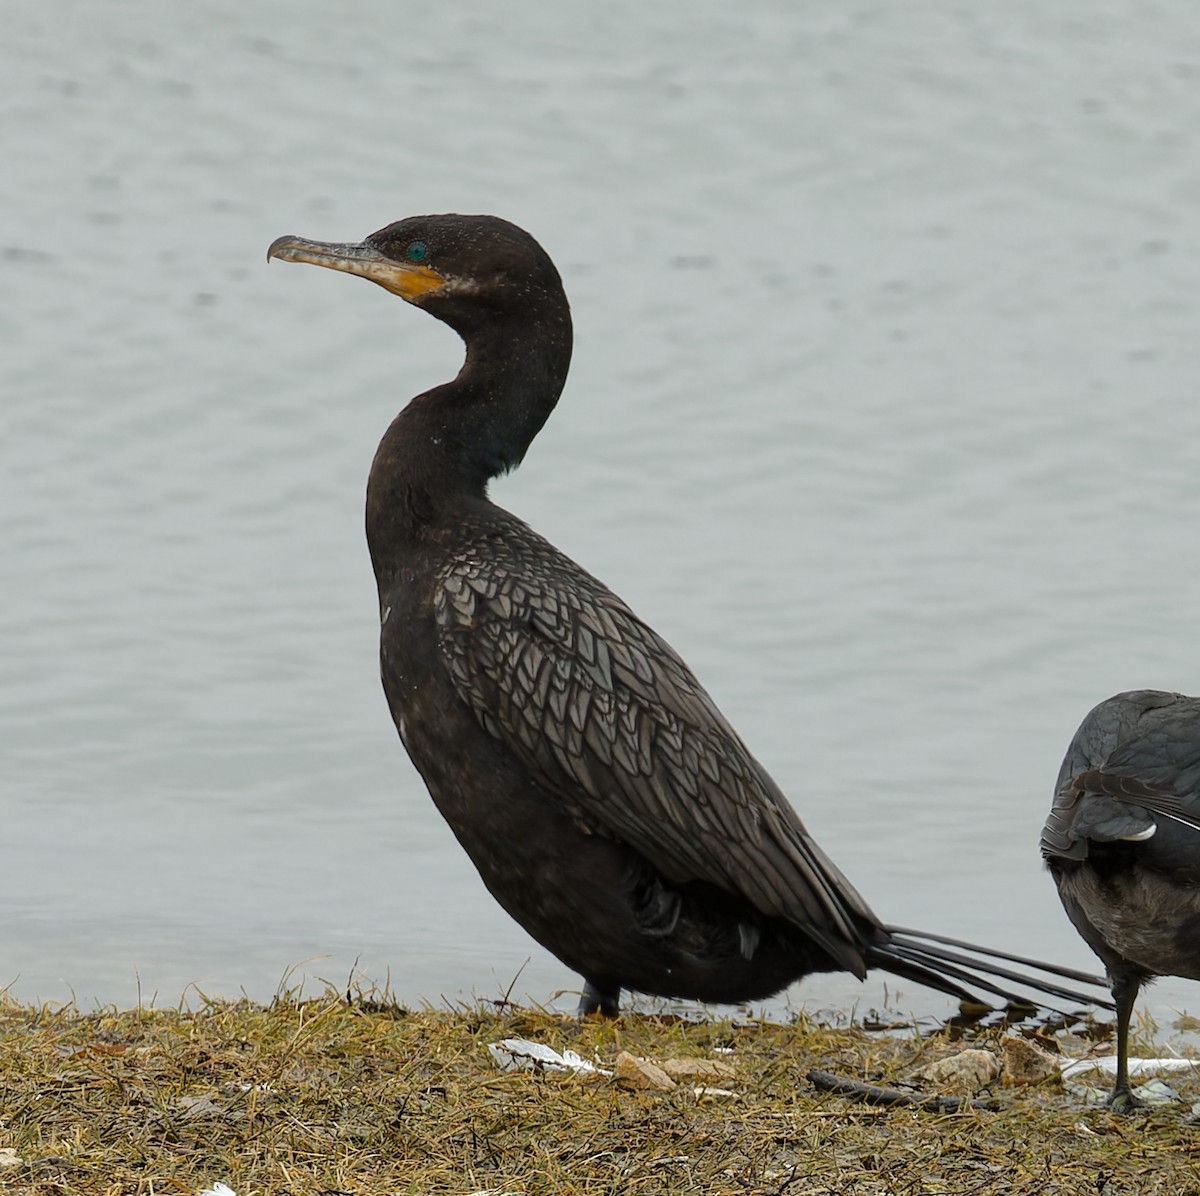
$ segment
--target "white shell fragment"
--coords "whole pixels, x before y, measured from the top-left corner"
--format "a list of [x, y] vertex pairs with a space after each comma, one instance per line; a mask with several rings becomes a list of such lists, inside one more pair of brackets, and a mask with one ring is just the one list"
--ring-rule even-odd
[[[1130, 1076], [1151, 1075], [1161, 1072], [1179, 1072], [1193, 1069], [1200, 1065], [1200, 1061], [1172, 1057], [1168, 1058], [1130, 1058], [1127, 1063]], [[1092, 1070], [1100, 1070], [1115, 1075], [1117, 1064], [1117, 1055], [1102, 1056], [1064, 1061], [1061, 1072], [1064, 1078], [1077, 1075]]]
[[698, 1086], [693, 1088], [693, 1095], [698, 1103], [704, 1103], [723, 1100], [738, 1100], [738, 1093], [729, 1089], [707, 1086]]
[[490, 1043], [487, 1048], [500, 1070], [540, 1070], [609, 1075], [612, 1073], [584, 1059], [575, 1052], [568, 1049], [561, 1053], [545, 1044], [517, 1038]]

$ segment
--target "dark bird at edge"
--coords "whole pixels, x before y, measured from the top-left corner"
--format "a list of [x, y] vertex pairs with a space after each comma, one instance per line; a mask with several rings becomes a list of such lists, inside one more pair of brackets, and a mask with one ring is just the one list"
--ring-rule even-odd
[[1097, 705], [1085, 718], [1069, 746], [1059, 774], [1053, 804], [1041, 837], [1041, 849], [1071, 923], [1106, 966], [1117, 1011], [1117, 1071], [1109, 1105], [1126, 1113], [1137, 1106], [1128, 1077], [1129, 1025], [1138, 992], [1154, 977], [1168, 975], [1200, 980], [1200, 699], [1160, 690], [1123, 692]]
[[812, 838], [779, 788], [742, 742], [678, 654], [610, 590], [488, 496], [488, 482], [517, 466], [560, 398], [572, 353], [572, 318], [558, 271], [537, 241], [515, 225], [491, 216], [434, 215], [402, 219], [356, 244], [329, 244], [287, 235], [272, 243], [267, 257], [309, 263], [365, 277], [451, 326], [466, 343], [465, 361], [457, 377], [412, 399], [393, 421], [376, 451], [366, 490], [366, 534], [379, 590], [382, 683], [400, 738], [435, 802], [496, 900], [528, 933], [584, 979], [580, 1012], [617, 1013], [621, 989], [722, 1004], [764, 999], [809, 973], [881, 969], [975, 1004], [979, 988], [1017, 1004], [1034, 1003], [999, 982], [1014, 981], [1057, 999], [1096, 1001], [1051, 979], [1033, 979], [1009, 970], [1016, 963], [1085, 984], [1103, 982], [1086, 974], [883, 923]]

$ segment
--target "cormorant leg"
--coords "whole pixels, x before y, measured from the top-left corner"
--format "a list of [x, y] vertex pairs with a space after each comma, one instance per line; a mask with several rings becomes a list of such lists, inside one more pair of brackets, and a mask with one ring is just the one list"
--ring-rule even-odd
[[1129, 1028], [1135, 1001], [1141, 985], [1140, 976], [1126, 972], [1112, 977], [1112, 994], [1116, 1005], [1117, 1047], [1117, 1066], [1115, 1083], [1107, 1103], [1115, 1112], [1128, 1113], [1141, 1106], [1130, 1088], [1128, 1072]]
[[597, 1013], [605, 1017], [615, 1018], [619, 1016], [619, 1008], [620, 988], [603, 989], [589, 980], [585, 980], [576, 1016], [580, 1018]]

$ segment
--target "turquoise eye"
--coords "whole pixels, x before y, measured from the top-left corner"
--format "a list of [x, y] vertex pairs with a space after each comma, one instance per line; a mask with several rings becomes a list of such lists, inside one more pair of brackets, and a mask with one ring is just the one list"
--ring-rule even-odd
[[407, 246], [406, 254], [409, 260], [415, 262], [421, 262], [427, 255], [428, 250], [425, 243], [420, 241], [414, 241]]

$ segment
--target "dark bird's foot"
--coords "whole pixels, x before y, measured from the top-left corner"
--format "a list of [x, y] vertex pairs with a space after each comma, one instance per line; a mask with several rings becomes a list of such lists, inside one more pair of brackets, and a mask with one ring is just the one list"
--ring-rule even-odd
[[595, 1014], [613, 1019], [619, 1016], [619, 1005], [620, 989], [602, 991], [590, 982], [585, 981], [579, 1004], [576, 1011], [576, 1016], [582, 1018]]
[[1112, 1111], [1124, 1115], [1129, 1115], [1143, 1108], [1142, 1103], [1134, 1095], [1128, 1085], [1115, 1087], [1108, 1099], [1107, 1105]]

